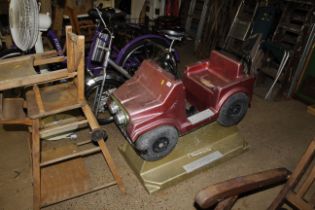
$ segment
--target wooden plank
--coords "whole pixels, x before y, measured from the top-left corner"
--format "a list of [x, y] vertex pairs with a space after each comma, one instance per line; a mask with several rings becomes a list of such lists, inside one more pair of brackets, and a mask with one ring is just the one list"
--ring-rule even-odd
[[33, 89], [35, 97], [35, 101], [40, 113], [44, 113], [45, 111], [44, 105], [40, 93], [38, 86], [35, 84], [33, 87]]
[[299, 197], [293, 192], [291, 191], [287, 194], [286, 198], [289, 202], [299, 209], [304, 210], [314, 210], [314, 208], [306, 202], [300, 197]]
[[[9, 89], [26, 86], [30, 86], [36, 84], [46, 83], [62, 79], [72, 78], [77, 75], [75, 74], [77, 73], [71, 73], [69, 74], [66, 69], [61, 69], [63, 70], [59, 70], [45, 74], [34, 74], [26, 76], [22, 76], [16, 73], [15, 77], [0, 81], [0, 91], [3, 90]], [[0, 79], [2, 74], [0, 72]], [[19, 76], [17, 77], [16, 77], [17, 74]]]
[[283, 188], [272, 203], [268, 208], [268, 210], [274, 210], [278, 209], [282, 205], [285, 198], [289, 191], [290, 191], [294, 188], [301, 178], [306, 169], [309, 165], [311, 162], [314, 155], [315, 145], [315, 138], [310, 144], [300, 160], [297, 165], [292, 174]]
[[24, 99], [22, 98], [4, 98], [2, 104], [3, 120], [8, 120], [6, 121], [13, 120], [22, 120], [26, 118], [26, 115], [24, 111], [23, 110]]
[[[41, 205], [44, 206], [50, 203], [55, 203], [67, 199], [71, 196], [77, 195], [87, 191], [91, 188], [90, 185], [90, 180], [88, 172], [82, 158], [75, 159], [60, 163], [52, 166], [46, 167], [41, 170], [42, 175], [41, 186], [41, 195], [42, 199], [41, 201]], [[48, 161], [60, 157], [64, 156], [77, 150], [77, 146], [70, 144], [59, 147], [45, 151], [43, 153], [42, 157], [43, 161]]]
[[40, 89], [43, 103], [45, 108], [45, 112], [40, 114], [39, 108], [36, 103], [34, 91], [31, 90], [26, 93], [26, 98], [28, 106], [28, 116], [31, 118], [37, 118], [61, 112], [78, 108], [82, 106], [82, 104], [78, 103], [77, 97], [77, 91], [75, 85], [71, 81], [66, 83], [62, 83], [50, 86], [45, 86]]
[[40, 187], [41, 182], [40, 177], [41, 179], [40, 168], [40, 146], [39, 127], [39, 121], [40, 120], [37, 119], [33, 120], [32, 129], [32, 162], [33, 182], [33, 209], [36, 210], [40, 210], [41, 192], [41, 185]]
[[[91, 193], [107, 188], [113, 186], [117, 184], [115, 183], [117, 182], [113, 181], [102, 185], [95, 186], [97, 187], [90, 188], [86, 191], [84, 191], [80, 193], [69, 195], [67, 198], [60, 200], [63, 201], [75, 198]], [[56, 201], [54, 202], [48, 202], [42, 203], [42, 207], [48, 206], [54, 204], [58, 202], [59, 202], [61, 201]]]
[[216, 184], [210, 186], [202, 190], [196, 195], [195, 200], [201, 208], [208, 208], [212, 206], [220, 200], [236, 195], [239, 195], [240, 193], [244, 193], [264, 187], [285, 181], [290, 173], [287, 169], [283, 168], [274, 169], [265, 171], [250, 175], [238, 177]]
[[[115, 165], [112, 159], [108, 149], [103, 138], [98, 141], [98, 144], [101, 149], [102, 153], [115, 180], [116, 181], [121, 192], [124, 193], [126, 192], [125, 187], [119, 175]], [[83, 111], [89, 123], [90, 127], [92, 130], [97, 129], [100, 127], [89, 105], [84, 105], [82, 108]]]
[[3, 82], [17, 78], [23, 78], [27, 76], [31, 76], [37, 74], [33, 66], [33, 57], [29, 56], [20, 56], [22, 57], [4, 59], [0, 61], [0, 84]]

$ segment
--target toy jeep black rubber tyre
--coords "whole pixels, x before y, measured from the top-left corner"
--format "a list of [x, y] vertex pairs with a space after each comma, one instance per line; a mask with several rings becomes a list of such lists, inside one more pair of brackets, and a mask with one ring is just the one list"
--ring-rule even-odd
[[248, 96], [244, 93], [236, 93], [228, 98], [224, 103], [219, 113], [219, 116], [217, 120], [221, 125], [226, 126], [231, 126], [236, 124], [242, 120], [246, 113], [248, 108], [249, 100]]
[[154, 129], [140, 136], [136, 142], [135, 141], [135, 146], [137, 150], [138, 150], [141, 157], [145, 160], [151, 161], [158, 160], [164, 157], [170, 153], [174, 148], [176, 145], [178, 138], [178, 134], [177, 130], [173, 127], [169, 126], [162, 126]]

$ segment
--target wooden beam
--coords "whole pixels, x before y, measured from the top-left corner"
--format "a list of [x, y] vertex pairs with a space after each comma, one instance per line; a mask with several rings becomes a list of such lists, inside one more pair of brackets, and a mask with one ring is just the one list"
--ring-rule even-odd
[[39, 127], [39, 120], [38, 119], [34, 120], [33, 119], [32, 128], [32, 162], [33, 182], [33, 209], [36, 210], [40, 210], [41, 190], [40, 182], [41, 178], [40, 169], [40, 146]]

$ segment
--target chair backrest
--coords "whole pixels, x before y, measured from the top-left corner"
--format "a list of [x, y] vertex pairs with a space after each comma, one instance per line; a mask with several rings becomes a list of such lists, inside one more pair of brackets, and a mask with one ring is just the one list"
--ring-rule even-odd
[[226, 210], [231, 209], [233, 205], [239, 196], [239, 195], [257, 191], [260, 189], [266, 189], [267, 187], [274, 186], [281, 183], [286, 182], [283, 188], [268, 208], [268, 210], [278, 210], [286, 202], [301, 210], [314, 210], [315, 206], [315, 185], [314, 181], [315, 177], [315, 163], [314, 159], [315, 153], [315, 138], [310, 144], [290, 176], [289, 177], [290, 172], [284, 168], [273, 169], [249, 175], [238, 177], [209, 186], [198, 192], [195, 199], [201, 208], [208, 208], [216, 204], [217, 204], [215, 210]]
[[274, 210], [278, 209], [286, 201], [293, 205], [299, 209], [304, 210], [314, 210], [315, 206], [315, 185], [314, 181], [315, 177], [315, 165], [314, 161], [315, 151], [315, 138], [310, 144], [297, 165], [293, 172], [281, 191], [272, 203], [268, 209], [269, 210]]
[[243, 74], [243, 68], [242, 64], [238, 61], [234, 60], [231, 58], [225, 55], [220, 52], [213, 50], [210, 55], [209, 68], [210, 69], [223, 77], [229, 79], [227, 80], [232, 80], [237, 78]]
[[78, 94], [79, 100], [84, 100], [84, 65], [85, 53], [84, 44], [85, 40], [84, 36], [79, 36], [73, 33], [72, 32], [72, 27], [67, 25], [66, 30], [66, 36], [67, 58], [67, 69], [70, 74], [76, 71], [77, 73], [76, 82], [78, 90]]

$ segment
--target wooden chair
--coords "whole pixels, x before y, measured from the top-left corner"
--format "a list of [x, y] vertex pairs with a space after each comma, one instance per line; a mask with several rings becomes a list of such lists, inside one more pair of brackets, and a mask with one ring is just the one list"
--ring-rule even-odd
[[[35, 71], [34, 66], [63, 61], [65, 58], [56, 56], [56, 52], [51, 52], [38, 55], [29, 55], [5, 60], [0, 62], [0, 91], [16, 88], [25, 88], [25, 98], [4, 98], [0, 93], [0, 124], [21, 124], [31, 126], [31, 149], [33, 178], [34, 198], [34, 205], [33, 209], [40, 209], [40, 207], [78, 196], [117, 184], [121, 191], [126, 192], [118, 172], [104, 141], [105, 134], [99, 125], [85, 99], [84, 92], [84, 37], [73, 34], [71, 27], [66, 27], [67, 68], [58, 70], [51, 72], [39, 74]], [[42, 179], [45, 178], [42, 171], [46, 170], [45, 174], [55, 172], [54, 167], [65, 161], [71, 161], [76, 158], [83, 157], [101, 151], [110, 170], [113, 176], [115, 181], [94, 187], [90, 186], [84, 187], [81, 191], [77, 189], [77, 185], [72, 189], [66, 192], [57, 192], [61, 195], [53, 195], [56, 197], [42, 200], [43, 183]], [[41, 149], [40, 138], [67, 132], [88, 125], [92, 131], [92, 139], [98, 146], [68, 154], [56, 158], [45, 160], [41, 155]], [[42, 122], [42, 118], [52, 115], [68, 111], [81, 108], [83, 115], [79, 120], [59, 125], [46, 127]], [[73, 166], [72, 171], [74, 174], [78, 166]], [[59, 174], [62, 178], [66, 179], [67, 174]], [[83, 145], [92, 141], [88, 141], [78, 144]], [[52, 169], [47, 172], [48, 165]], [[69, 177], [70, 182], [73, 177]]]
[[250, 175], [234, 178], [227, 181], [212, 185], [198, 192], [195, 198], [196, 203], [203, 208], [208, 208], [214, 206], [216, 210], [224, 210], [231, 209], [239, 196], [245, 193], [275, 185], [287, 181], [278, 195], [268, 208], [268, 210], [275, 210], [280, 208], [285, 203], [293, 206], [298, 209], [305, 210], [314, 210], [315, 206], [315, 194], [313, 185], [315, 177], [314, 155], [315, 153], [315, 138], [310, 144], [300, 160], [297, 166], [293, 171], [291, 175], [289, 171], [284, 168], [274, 169]]

